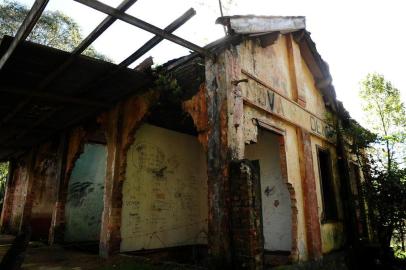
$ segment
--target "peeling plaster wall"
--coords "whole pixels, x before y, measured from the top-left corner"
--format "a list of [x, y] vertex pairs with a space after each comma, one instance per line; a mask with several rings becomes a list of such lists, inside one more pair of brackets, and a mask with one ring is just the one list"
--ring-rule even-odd
[[206, 159], [203, 148], [195, 137], [144, 123], [135, 134], [135, 139], [128, 152], [126, 175], [123, 188], [123, 196], [121, 238], [121, 251], [131, 251], [145, 249], [151, 249], [207, 243], [207, 180]]
[[85, 144], [83, 153], [76, 162], [69, 181], [67, 202], [65, 212], [66, 225], [65, 236], [65, 241], [69, 242], [92, 241], [98, 241], [100, 236], [101, 219], [103, 208], [103, 202], [104, 184], [106, 172], [106, 146], [98, 144]]
[[[337, 163], [337, 157], [335, 147], [330, 144], [327, 144], [318, 138], [312, 137], [312, 153], [313, 155], [315, 175], [318, 200], [318, 209], [320, 217], [322, 217], [323, 207], [321, 186], [321, 182], [318, 165], [318, 159], [317, 146], [328, 150], [331, 156], [332, 173], [333, 177], [334, 188], [337, 207], [338, 215], [338, 219], [341, 220], [343, 219], [343, 214], [342, 203], [340, 197], [340, 180], [338, 172]], [[322, 249], [323, 253], [327, 253], [340, 248], [344, 243], [345, 239], [343, 229], [343, 224], [339, 221], [330, 221], [326, 223], [321, 223], [322, 241]]]
[[245, 158], [252, 160], [259, 160], [260, 164], [260, 174], [262, 205], [263, 232], [264, 234], [264, 246], [265, 250], [278, 251], [291, 251], [292, 247], [292, 210], [290, 194], [287, 186], [282, 177], [281, 161], [280, 159], [278, 135], [265, 131], [259, 131], [258, 143], [247, 145], [245, 149], [246, 153]]
[[[297, 234], [292, 236], [297, 245], [293, 253], [294, 260], [304, 260], [308, 259], [307, 222], [305, 215], [305, 208], [313, 205], [304, 205], [302, 175], [299, 156], [301, 150], [297, 131], [299, 127], [310, 133], [312, 151], [316, 150], [314, 142], [318, 140], [322, 145], [330, 145], [332, 156], [332, 160], [336, 159], [334, 142], [335, 138], [327, 136], [327, 132], [330, 127], [326, 118], [328, 111], [325, 106], [321, 92], [316, 88], [314, 79], [310, 71], [300, 54], [299, 46], [287, 35], [280, 35], [278, 39], [272, 44], [262, 47], [259, 41], [254, 39], [244, 41], [238, 45], [229, 49], [233, 54], [239, 70], [230, 76], [229, 81], [245, 79], [249, 81], [240, 83], [233, 88], [231, 98], [235, 100], [230, 106], [229, 117], [233, 122], [229, 124], [229, 128], [234, 134], [230, 140], [235, 144], [240, 144], [236, 149], [240, 153], [244, 153], [244, 147], [252, 147], [247, 145], [258, 140], [258, 128], [255, 122], [256, 118], [269, 127], [284, 133], [287, 165], [288, 169], [288, 182], [292, 185], [295, 195], [294, 199], [297, 209], [297, 224], [291, 224], [297, 227]], [[342, 222], [321, 225], [320, 218], [321, 197], [318, 177], [317, 156], [312, 155], [317, 196], [317, 201], [308, 202], [317, 207], [319, 215], [318, 222], [321, 227], [322, 250], [324, 253], [343, 246], [343, 239]], [[243, 105], [241, 109], [233, 105], [238, 104], [238, 99], [242, 100]], [[241, 140], [246, 144], [241, 146]], [[337, 175], [336, 168], [334, 168], [336, 177]], [[277, 92], [273, 97], [272, 92]], [[339, 181], [337, 176], [334, 181]]]

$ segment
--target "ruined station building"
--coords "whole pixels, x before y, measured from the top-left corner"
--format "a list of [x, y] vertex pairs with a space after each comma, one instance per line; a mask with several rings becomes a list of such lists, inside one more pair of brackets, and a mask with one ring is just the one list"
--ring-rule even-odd
[[[33, 238], [55, 244], [93, 245], [104, 258], [119, 253], [142, 254], [161, 254], [162, 258], [198, 264], [214, 269], [261, 269], [267, 266], [294, 264], [314, 261], [319, 262], [369, 236], [364, 204], [359, 198], [357, 189], [363, 174], [352, 160], [340, 131], [341, 124], [350, 117], [336, 97], [328, 67], [319, 54], [302, 17], [231, 16], [217, 19], [227, 30], [227, 36], [204, 47], [207, 54], [193, 53], [152, 69], [148, 63], [134, 70], [84, 56], [76, 56], [69, 69], [49, 84], [50, 91], [39, 91], [29, 95], [24, 109], [13, 115], [12, 121], [2, 122], [0, 158], [11, 165], [1, 218], [2, 232], [17, 234], [30, 225]], [[3, 113], [13, 111], [34, 85], [38, 85], [56, 67], [71, 57], [70, 53], [24, 41], [1, 72], [1, 109]], [[4, 36], [0, 46], [0, 53], [4, 53], [13, 39]]]

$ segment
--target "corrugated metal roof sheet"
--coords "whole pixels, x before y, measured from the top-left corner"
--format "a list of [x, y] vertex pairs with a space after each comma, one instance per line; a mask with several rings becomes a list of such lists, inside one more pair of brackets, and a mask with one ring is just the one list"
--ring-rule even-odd
[[[15, 51], [0, 73], [0, 160], [4, 160], [13, 154], [33, 146], [68, 127], [86, 120], [107, 109], [128, 96], [147, 89], [152, 82], [151, 74], [140, 72], [126, 68], [119, 68], [114, 64], [84, 56], [78, 56], [62, 76], [57, 77], [51, 84], [41, 91], [34, 91], [44, 78], [68, 59], [72, 55], [67, 52], [29, 42], [23, 42]], [[4, 118], [12, 111], [25, 99], [31, 96], [29, 103], [8, 121]], [[5, 53], [13, 38], [5, 36], [0, 45], [0, 56]]]

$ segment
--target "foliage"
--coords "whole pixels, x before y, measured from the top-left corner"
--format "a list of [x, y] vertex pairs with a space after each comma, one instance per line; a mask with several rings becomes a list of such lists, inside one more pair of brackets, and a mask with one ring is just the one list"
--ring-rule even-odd
[[8, 172], [8, 163], [4, 162], [2, 163], [0, 163], [0, 209], [2, 209], [4, 195], [6, 187], [6, 183]]
[[154, 71], [154, 75], [156, 76], [156, 80], [154, 82], [154, 87], [159, 91], [160, 91], [162, 96], [167, 99], [167, 101], [174, 103], [178, 103], [181, 99], [184, 93], [178, 82], [176, 78], [174, 78], [173, 74], [165, 72], [162, 67], [157, 67]]
[[364, 191], [368, 200], [368, 206], [373, 212], [372, 224], [376, 231], [380, 243], [385, 247], [389, 247], [393, 237], [400, 243], [405, 232], [406, 208], [406, 169], [393, 168], [389, 171], [383, 170], [381, 165], [372, 159], [369, 163], [369, 173], [366, 175], [364, 185]]
[[[40, 44], [52, 47], [66, 51], [72, 51], [81, 42], [82, 38], [80, 27], [73, 19], [58, 11], [45, 11], [28, 37], [28, 40]], [[0, 38], [5, 35], [14, 36], [29, 11], [27, 7], [15, 1], [4, 0], [0, 4]], [[105, 56], [95, 51], [93, 47], [89, 47], [84, 53], [85, 55], [104, 60], [108, 60]]]
[[367, 116], [369, 128], [379, 136], [379, 140], [375, 147], [378, 150], [375, 154], [377, 158], [386, 161], [382, 164], [389, 172], [392, 168], [392, 164], [395, 168], [397, 163], [402, 162], [406, 156], [405, 146], [406, 138], [406, 109], [400, 98], [400, 91], [393, 86], [389, 81], [385, 80], [384, 76], [376, 73], [368, 74], [362, 84], [360, 95], [363, 101], [363, 109]]
[[395, 240], [399, 243], [403, 243], [406, 230], [405, 226], [406, 216], [406, 168], [402, 163], [405, 156], [406, 128], [406, 112], [404, 104], [401, 102], [400, 93], [395, 87], [380, 74], [368, 74], [362, 84], [360, 93], [363, 103], [363, 108], [368, 117], [367, 121], [370, 128], [376, 135], [364, 129], [352, 119], [345, 130], [347, 136], [351, 138], [353, 144], [351, 149], [358, 157], [364, 173], [363, 192], [368, 204], [371, 223], [382, 249], [390, 250], [391, 240]]

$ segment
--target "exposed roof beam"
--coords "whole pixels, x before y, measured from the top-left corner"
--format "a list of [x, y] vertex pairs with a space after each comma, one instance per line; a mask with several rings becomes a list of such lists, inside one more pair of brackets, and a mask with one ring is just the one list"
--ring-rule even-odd
[[0, 59], [0, 71], [20, 43], [26, 39], [32, 30], [36, 23], [40, 17], [47, 4], [49, 0], [36, 0], [33, 5], [23, 22], [19, 28], [12, 42], [6, 51]]
[[[128, 66], [138, 59], [147, 52], [158, 44], [164, 39], [162, 36], [156, 35], [156, 36], [152, 38], [131, 55], [124, 60], [118, 66], [123, 67]], [[196, 11], [192, 8], [188, 10], [181, 16], [175, 20], [164, 29], [165, 32], [171, 33], [173, 32], [181, 26], [196, 14]]]
[[[93, 42], [109, 27], [118, 19], [112, 16], [107, 16], [86, 38], [82, 40], [82, 42], [71, 52], [74, 54], [79, 54], [83, 52], [86, 48], [90, 46], [92, 42]], [[125, 11], [133, 5], [137, 0], [124, 0], [117, 8], [117, 10], [119, 10], [123, 12]]]
[[13, 94], [27, 96], [35, 97], [63, 103], [87, 106], [103, 108], [108, 108], [109, 106], [107, 104], [100, 102], [85, 99], [67, 96], [62, 95], [58, 95], [46, 92], [36, 92], [18, 88], [10, 87], [1, 87], [0, 92], [8, 93]]
[[94, 9], [107, 14], [123, 21], [159, 36], [170, 41], [194, 51], [201, 53], [203, 55], [208, 56], [211, 54], [203, 48], [184, 39], [179, 37], [148, 23], [133, 16], [127, 14], [121, 11], [104, 4], [98, 1], [94, 0], [73, 0], [83, 4]]
[[[33, 88], [33, 93], [42, 91], [48, 86], [60, 75], [68, 69], [73, 62], [75, 58], [83, 52], [95, 40], [114, 22], [118, 19], [111, 16], [107, 16], [72, 52], [69, 58], [40, 82], [34, 90]], [[0, 126], [8, 122], [30, 102], [33, 96], [28, 96], [28, 97], [15, 106], [13, 110], [3, 117], [1, 123], [0, 121]], [[121, 11], [125, 11], [134, 4], [138, 0], [125, 0], [116, 8]]]

